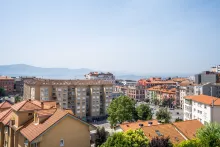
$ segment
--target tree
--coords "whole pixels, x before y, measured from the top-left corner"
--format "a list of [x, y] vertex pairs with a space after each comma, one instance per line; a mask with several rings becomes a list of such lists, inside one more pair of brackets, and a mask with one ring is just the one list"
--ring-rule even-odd
[[95, 147], [101, 146], [107, 139], [108, 132], [106, 132], [104, 127], [100, 128], [98, 127], [96, 131], [96, 138], [95, 143]]
[[160, 101], [156, 98], [154, 98], [153, 97], [152, 102], [154, 105], [159, 105]]
[[160, 108], [158, 112], [156, 113], [156, 117], [159, 121], [160, 120], [164, 121], [164, 123], [169, 123], [171, 118], [171, 114], [168, 110], [167, 108]]
[[149, 142], [145, 135], [144, 134], [142, 130], [138, 129], [139, 130], [130, 130], [126, 132], [122, 132], [116, 133], [109, 137], [108, 137], [107, 141], [103, 144], [102, 145], [101, 147], [148, 147]]
[[184, 120], [182, 119], [180, 119], [179, 117], [175, 119], [175, 122], [179, 122]]
[[173, 146], [169, 139], [171, 139], [169, 137], [165, 138], [166, 137], [154, 137], [151, 141], [149, 145], [149, 147], [173, 147]]
[[201, 140], [202, 144], [212, 147], [215, 147], [220, 146], [220, 124], [216, 123], [206, 123], [204, 127], [200, 128], [197, 132], [196, 137]]
[[191, 140], [186, 140], [181, 142], [181, 143], [176, 146], [177, 147], [205, 147], [205, 145], [203, 145], [199, 139], [195, 139]]
[[5, 89], [4, 88], [0, 88], [0, 96], [5, 96], [6, 94], [5, 93]]
[[15, 98], [15, 103], [17, 103], [21, 101], [21, 97], [17, 96]]
[[162, 106], [165, 107], [172, 107], [173, 106], [173, 102], [176, 100], [173, 98], [164, 98], [162, 101]]
[[121, 123], [125, 121], [129, 121], [133, 120], [133, 117], [135, 109], [135, 102], [133, 100], [126, 96], [120, 96], [120, 97], [112, 101], [107, 111], [109, 116], [108, 119], [109, 120], [112, 127], [119, 123]]
[[151, 108], [148, 106], [150, 105], [142, 104], [140, 105], [136, 108], [136, 109], [138, 117], [138, 119], [143, 120], [148, 120], [152, 119], [152, 115], [153, 115], [151, 111]]

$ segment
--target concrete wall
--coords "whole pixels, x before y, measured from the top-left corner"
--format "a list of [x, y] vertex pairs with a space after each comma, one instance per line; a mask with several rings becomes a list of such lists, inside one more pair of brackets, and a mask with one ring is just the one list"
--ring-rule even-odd
[[202, 75], [201, 73], [201, 83], [203, 84], [210, 83], [208, 82], [212, 83], [216, 83], [217, 79], [217, 75], [215, 74], [207, 74], [203, 73]]
[[213, 111], [213, 116], [212, 114], [213, 120], [213, 122], [216, 122], [220, 123], [220, 115], [219, 117], [220, 110], [220, 106], [214, 106]]
[[89, 127], [84, 124], [83, 124], [77, 120], [75, 120], [69, 116], [58, 122], [58, 124], [45, 133], [42, 137], [42, 139], [40, 143], [40, 147], [59, 147], [60, 145], [60, 140], [63, 139], [64, 141], [64, 147], [90, 147], [90, 136]]

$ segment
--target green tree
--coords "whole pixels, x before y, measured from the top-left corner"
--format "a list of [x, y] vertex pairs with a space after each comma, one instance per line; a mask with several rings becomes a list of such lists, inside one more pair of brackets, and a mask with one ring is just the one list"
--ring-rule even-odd
[[201, 140], [202, 144], [205, 145], [209, 146], [210, 147], [220, 147], [220, 124], [216, 123], [206, 123], [204, 127], [200, 128], [197, 132], [196, 137]]
[[157, 120], [160, 120], [165, 123], [169, 123], [171, 118], [172, 118], [171, 115], [171, 114], [168, 110], [167, 108], [160, 108], [158, 112], [156, 112], [156, 116]]
[[153, 98], [151, 102], [155, 105], [159, 105], [160, 102], [157, 98]]
[[0, 88], [0, 96], [5, 96], [6, 95], [5, 90], [4, 88]]
[[133, 120], [133, 117], [135, 109], [135, 102], [133, 100], [126, 96], [120, 96], [120, 97], [112, 101], [107, 111], [109, 116], [108, 119], [109, 120], [112, 127], [119, 123], [121, 123], [125, 121], [129, 121]]
[[149, 145], [149, 147], [173, 147], [173, 145], [170, 141], [170, 139], [168, 136], [167, 138], [163, 137], [154, 137], [151, 141]]
[[176, 147], [209, 147], [201, 143], [202, 142], [198, 139], [194, 139], [192, 140], [186, 140], [181, 142], [180, 144], [176, 145]]
[[100, 128], [99, 126], [96, 131], [96, 135], [95, 146], [96, 147], [100, 146], [107, 140], [108, 132], [106, 132], [104, 127]]
[[17, 96], [15, 98], [15, 103], [17, 103], [21, 101], [21, 97]]
[[179, 122], [184, 120], [182, 119], [180, 119], [179, 117], [175, 119], [175, 122]]
[[138, 117], [138, 119], [143, 120], [148, 120], [152, 119], [152, 115], [153, 115], [149, 106], [150, 105], [142, 104], [137, 107], [136, 108], [137, 113]]
[[169, 107], [173, 106], [173, 102], [176, 100], [173, 98], [164, 98], [162, 101], [162, 106], [165, 107]]
[[126, 132], [122, 132], [116, 133], [109, 137], [108, 137], [107, 141], [100, 147], [148, 147], [149, 142], [145, 135], [144, 134], [142, 130], [138, 129], [139, 130], [130, 130]]

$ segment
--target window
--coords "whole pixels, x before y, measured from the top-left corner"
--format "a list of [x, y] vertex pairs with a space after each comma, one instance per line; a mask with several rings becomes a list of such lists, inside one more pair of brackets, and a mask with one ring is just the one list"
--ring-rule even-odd
[[204, 106], [205, 110], [207, 108], [205, 104]]
[[31, 116], [32, 114], [33, 113], [28, 113], [28, 116]]
[[60, 141], [60, 147], [63, 147], [64, 145], [64, 140], [62, 138]]

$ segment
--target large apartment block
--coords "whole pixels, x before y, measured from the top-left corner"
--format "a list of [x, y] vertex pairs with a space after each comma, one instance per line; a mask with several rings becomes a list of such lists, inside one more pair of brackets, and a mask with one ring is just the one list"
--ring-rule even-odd
[[10, 77], [6, 76], [0, 76], [0, 88], [2, 88], [8, 93], [10, 93], [14, 91], [14, 79]]
[[44, 101], [57, 101], [62, 108], [68, 108], [72, 110], [76, 116], [84, 119], [86, 118], [88, 119], [97, 118], [101, 116], [106, 116], [107, 112], [107, 109], [110, 104], [112, 100], [112, 96], [113, 86], [112, 82], [108, 81], [98, 80], [61, 80], [39, 79], [31, 79], [25, 81], [24, 88], [24, 96], [23, 94], [24, 99], [28, 99]]

